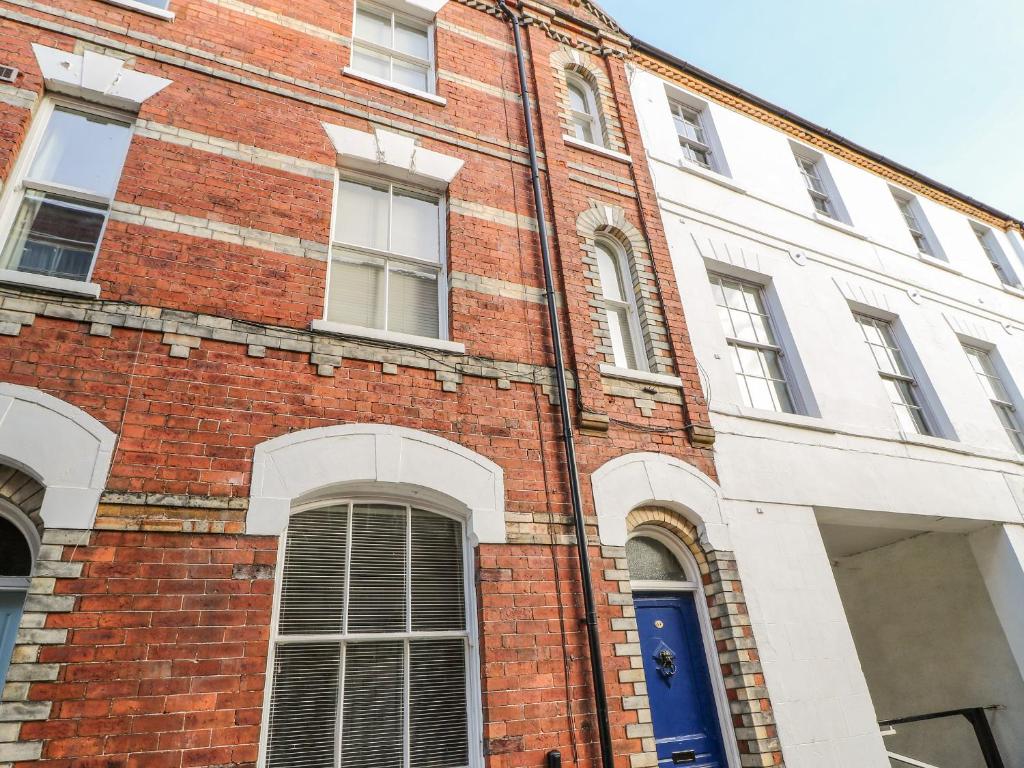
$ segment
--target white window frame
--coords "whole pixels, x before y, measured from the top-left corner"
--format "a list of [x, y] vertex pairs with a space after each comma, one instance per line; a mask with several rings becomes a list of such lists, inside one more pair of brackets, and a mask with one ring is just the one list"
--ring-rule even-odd
[[[914, 436], [935, 437], [944, 437], [938, 416], [922, 389], [920, 375], [909, 358], [908, 351], [897, 326], [898, 320], [886, 318], [854, 307], [853, 314], [861, 340], [868, 348], [869, 356], [879, 378], [885, 381], [902, 382], [909, 387], [912, 403], [902, 402], [903, 407], [917, 411], [923, 425], [923, 430], [914, 431]], [[879, 367], [865, 330], [862, 326], [862, 320], [870, 321], [877, 328], [885, 329], [893, 342], [893, 346], [885, 345], [894, 353], [899, 373], [884, 371]], [[886, 396], [895, 415], [897, 404], [893, 403], [886, 391]], [[899, 421], [897, 416], [897, 428], [905, 432]]]
[[1020, 277], [1009, 261], [1006, 254], [996, 239], [994, 230], [990, 227], [974, 222], [970, 222], [971, 228], [980, 248], [986, 257], [1000, 282], [1001, 286], [1019, 291], [1024, 290]]
[[[825, 155], [801, 144], [790, 143], [798, 173], [811, 205], [812, 215], [827, 222], [836, 222], [850, 226], [851, 222], [828, 165]], [[815, 204], [816, 200], [821, 201], [829, 213], [822, 212]], [[821, 190], [814, 188], [812, 177], [820, 184]], [[803, 163], [809, 164], [813, 171], [813, 175], [804, 167]]]
[[25, 283], [53, 284], [56, 288], [65, 288], [73, 292], [88, 292], [84, 289], [91, 284], [92, 277], [110, 219], [110, 213], [124, 169], [123, 162], [114, 183], [114, 190], [109, 198], [71, 187], [31, 181], [27, 177], [53, 114], [57, 107], [94, 116], [103, 119], [127, 124], [131, 133], [128, 152], [134, 139], [136, 115], [73, 98], [47, 94], [40, 104], [0, 200], [0, 254], [6, 248], [18, 212], [26, 191], [30, 189], [73, 198], [89, 203], [106, 205], [106, 212], [89, 269], [83, 280], [78, 280], [47, 275], [41, 276], [0, 266], [0, 271], [13, 275], [25, 275]]
[[631, 580], [630, 585], [632, 593], [642, 592], [689, 593], [693, 595], [696, 606], [705, 654], [713, 691], [726, 760], [729, 767], [741, 765], [727, 688], [722, 673], [716, 642], [699, 567], [692, 553], [671, 533], [657, 525], [641, 525], [629, 532], [627, 539], [646, 537], [664, 544], [676, 559], [688, 579], [682, 582], [668, 581]]
[[[583, 113], [571, 108], [571, 98], [567, 93], [572, 138], [583, 143], [607, 149], [602, 111], [595, 86], [582, 74], [571, 69], [565, 69], [565, 76], [567, 89], [574, 86], [583, 93], [586, 106], [590, 113]], [[595, 141], [589, 141], [577, 135], [576, 128], [580, 123], [588, 123]]]
[[600, 300], [607, 314], [608, 306], [626, 310], [629, 326], [628, 330], [636, 353], [636, 368], [631, 368], [616, 359], [613, 365], [623, 370], [632, 370], [644, 372], [650, 372], [650, 362], [643, 332], [640, 324], [639, 307], [625, 248], [613, 238], [607, 235], [599, 234], [595, 239], [595, 249], [602, 244], [613, 254], [626, 300], [622, 301], [609, 298], [606, 294], [599, 268], [597, 270], [602, 289]]
[[[348, 525], [351, 532], [351, 505], [393, 505], [418, 508], [454, 520], [460, 524], [463, 561], [463, 592], [466, 623], [466, 631], [402, 632], [382, 635], [358, 634], [353, 636], [363, 641], [385, 636], [389, 639], [464, 637], [466, 641], [466, 683], [467, 735], [469, 768], [484, 768], [483, 749], [483, 720], [478, 607], [476, 597], [474, 551], [469, 537], [466, 518], [431, 504], [419, 504], [402, 497], [385, 495], [364, 497], [348, 495], [297, 506], [291, 511], [292, 515], [302, 512], [334, 506], [349, 505]], [[268, 642], [268, 654], [257, 766], [265, 768], [267, 757], [275, 652], [282, 636], [278, 633], [285, 562], [284, 556], [288, 527], [287, 523], [278, 540], [278, 554], [275, 575], [270, 638]], [[315, 642], [346, 642], [350, 635], [312, 635]], [[339, 691], [338, 708], [343, 706], [343, 686]], [[407, 557], [406, 567], [407, 585], [410, 565]], [[408, 739], [408, 716], [406, 718], [406, 744]], [[294, 642], [296, 637], [310, 636], [285, 636]], [[350, 549], [346, 548], [346, 555], [350, 558]], [[346, 561], [343, 565], [347, 570], [350, 564]], [[396, 768], [408, 768], [407, 764]]]
[[[984, 378], [994, 382], [993, 389], [1002, 393], [1003, 398], [988, 397], [999, 422], [1017, 453], [1024, 455], [1024, 424], [1021, 420], [1018, 406], [1019, 394], [1015, 384], [998, 355], [998, 351], [993, 347], [962, 339], [961, 343], [967, 357], [971, 369], [979, 379]], [[977, 355], [981, 361], [983, 371], [976, 370], [970, 360], [972, 354]], [[1009, 425], [1004, 424], [999, 415], [1004, 412]]]
[[130, 10], [135, 11], [169, 21], [175, 19], [175, 13], [170, 10], [170, 0], [165, 0], [163, 7], [154, 6], [140, 0], [104, 0], [104, 2]]
[[[719, 172], [719, 164], [712, 134], [709, 130], [706, 119], [706, 110], [670, 94], [669, 99], [670, 111], [672, 115], [673, 123], [680, 146], [683, 161], [712, 172]], [[689, 124], [696, 123], [695, 129], [703, 135], [703, 141], [685, 135], [678, 130], [678, 123], [681, 119]], [[707, 159], [706, 165], [691, 157], [691, 153], [703, 153]], [[686, 113], [689, 113], [690, 120], [686, 120]]]
[[[730, 281], [757, 291], [767, 324], [775, 343], [770, 344], [747, 340], [733, 336], [720, 324], [728, 348], [739, 347], [761, 351], [774, 352], [777, 356], [780, 369], [784, 377], [782, 381], [789, 399], [792, 410], [788, 411], [781, 408], [771, 410], [777, 413], [791, 413], [801, 415], [809, 415], [809, 410], [802, 397], [799, 389], [796, 385], [797, 375], [790, 363], [774, 316], [775, 310], [767, 294], [767, 287], [764, 283], [713, 270], [709, 271], [709, 282]], [[737, 382], [740, 387], [746, 386], [743, 380], [748, 377], [741, 370], [735, 370], [735, 364], [731, 362]], [[776, 381], [765, 376], [765, 381]]]
[[[383, 311], [386, 325], [388, 309], [390, 276], [387, 271], [387, 265], [392, 261], [409, 264], [421, 268], [428, 267], [437, 269], [438, 305], [438, 338], [413, 335], [391, 330], [352, 325], [352, 330], [363, 329], [372, 335], [403, 337], [428, 341], [445, 341], [449, 340], [448, 301], [449, 296], [447, 243], [446, 236], [448, 209], [446, 193], [414, 185], [394, 181], [389, 178], [335, 168], [334, 193], [332, 200], [331, 229], [331, 242], [329, 247], [322, 319], [326, 323], [342, 325], [328, 319], [334, 248], [338, 248], [383, 259], [385, 263], [385, 300]], [[389, 191], [388, 227], [390, 240], [393, 218], [393, 195], [395, 187], [423, 196], [436, 197], [438, 204], [438, 264], [434, 264], [411, 256], [344, 242], [336, 238], [338, 198], [341, 190], [340, 184], [342, 180], [374, 187], [387, 186]]]
[[[436, 95], [437, 89], [436, 54], [435, 36], [436, 24], [420, 17], [403, 12], [387, 5], [359, 0], [354, 3], [353, 13], [352, 42], [350, 49], [349, 69], [362, 77], [374, 80], [382, 79], [377, 75], [360, 70], [355, 63], [356, 48], [361, 48], [389, 59], [389, 72], [393, 73], [393, 60], [397, 59], [413, 65], [427, 67], [427, 88], [425, 93]], [[427, 31], [428, 58], [424, 60], [396, 49], [356, 37], [357, 20], [360, 9], [364, 9], [372, 13], [390, 18], [393, 44], [396, 21]], [[387, 83], [399, 89], [419, 93], [419, 89], [403, 84], [392, 77], [382, 78]]]
[[[915, 252], [928, 258], [946, 261], [946, 256], [939, 243], [918, 198], [914, 195], [894, 187], [889, 187], [912, 242]], [[920, 247], [922, 241], [925, 247]]]

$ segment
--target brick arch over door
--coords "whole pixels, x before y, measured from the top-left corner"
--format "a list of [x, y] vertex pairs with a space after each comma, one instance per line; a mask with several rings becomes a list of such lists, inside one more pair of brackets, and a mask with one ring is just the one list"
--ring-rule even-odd
[[[631, 531], [642, 527], [659, 527], [675, 538], [695, 559], [701, 574], [702, 586], [715, 639], [717, 656], [729, 701], [730, 713], [740, 755], [754, 758], [750, 765], [784, 766], [772, 707], [736, 563], [721, 510], [721, 495], [717, 485], [697, 469], [673, 457], [652, 453], [627, 454], [608, 462], [592, 474], [592, 485], [598, 517], [599, 534], [605, 555], [617, 559], [617, 567], [629, 577], [624, 545]], [[619, 682], [634, 686], [634, 696], [646, 698], [646, 685], [631, 678], [633, 670], [643, 668], [638, 646], [625, 644], [621, 655], [635, 656]], [[623, 607], [624, 620], [636, 616], [631, 602]], [[632, 594], [628, 580], [620, 586], [620, 592]]]
[[465, 517], [472, 543], [502, 543], [506, 541], [503, 470], [491, 460], [463, 446], [430, 433], [401, 427], [369, 424], [348, 424], [298, 431], [262, 443], [255, 448], [250, 503], [246, 519], [246, 533], [258, 535], [279, 535], [284, 529], [295, 506], [352, 494], [394, 494], [412, 502], [417, 499]]
[[[26, 511], [38, 526], [53, 529], [88, 529], [92, 527], [99, 499], [107, 479], [115, 443], [115, 435], [101, 423], [77, 407], [34, 388], [0, 382], [0, 481], [10, 484], [11, 492], [28, 499], [33, 508]], [[12, 502], [24, 510], [24, 505], [12, 497]], [[45, 490], [40, 499], [37, 486]], [[17, 473], [8, 475], [7, 469]]]

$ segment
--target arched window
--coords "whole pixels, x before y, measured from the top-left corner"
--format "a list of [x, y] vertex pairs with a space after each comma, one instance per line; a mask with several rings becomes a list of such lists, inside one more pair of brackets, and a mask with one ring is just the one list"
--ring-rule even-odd
[[625, 548], [631, 579], [640, 581], [686, 582], [687, 577], [679, 561], [666, 544], [650, 536], [638, 535], [628, 540]]
[[595, 242], [602, 293], [602, 299], [606, 312], [611, 345], [615, 365], [620, 368], [635, 370], [647, 370], [648, 363], [640, 329], [633, 285], [626, 277], [629, 273], [626, 264], [624, 251], [615, 243], [603, 238]]
[[569, 96], [572, 129], [574, 137], [587, 143], [601, 146], [605, 145], [604, 136], [596, 94], [592, 85], [580, 75], [572, 72], [566, 72], [566, 78]]
[[27, 522], [17, 510], [7, 509], [7, 505], [0, 501], [0, 688], [3, 687], [11, 658], [33, 567], [34, 555], [28, 536]]
[[400, 503], [352, 502], [294, 513], [284, 536], [270, 674], [263, 765], [267, 768], [377, 768], [384, 765], [412, 768], [463, 768], [470, 765], [469, 706], [469, 625], [467, 621], [466, 538], [461, 521]]

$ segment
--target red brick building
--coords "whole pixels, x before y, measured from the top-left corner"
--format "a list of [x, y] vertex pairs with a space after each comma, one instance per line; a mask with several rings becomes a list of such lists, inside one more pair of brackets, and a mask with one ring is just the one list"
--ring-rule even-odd
[[698, 509], [716, 509], [711, 432], [627, 85], [630, 40], [590, 2], [518, 3], [564, 351], [603, 654], [590, 659], [539, 236], [512, 25], [499, 7], [485, 0], [259, 1], [220, 0], [0, 0], [0, 65], [16, 69], [0, 87], [0, 554], [0, 614], [8, 623], [0, 653], [0, 766], [148, 766], [540, 766], [556, 748], [567, 765], [598, 765], [600, 726], [591, 663], [602, 665], [615, 766], [641, 768], [657, 761], [625, 544], [628, 535], [644, 532], [630, 557], [673, 555], [696, 591], [721, 718], [721, 758], [747, 767], [782, 764], [734, 562]]

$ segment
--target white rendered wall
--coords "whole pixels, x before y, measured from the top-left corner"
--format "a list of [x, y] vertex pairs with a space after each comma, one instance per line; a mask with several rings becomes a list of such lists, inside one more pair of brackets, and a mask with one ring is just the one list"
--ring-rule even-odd
[[[795, 163], [790, 137], [739, 112], [705, 101], [727, 177], [683, 165], [663, 79], [638, 69], [631, 82], [695, 354], [701, 367], [716, 433], [716, 462], [745, 589], [755, 596], [755, 633], [762, 650], [767, 646], [766, 679], [775, 705], [787, 766], [886, 766], [880, 748], [864, 678], [845, 623], [814, 519], [824, 512], [831, 523], [892, 526], [967, 533], [993, 522], [1024, 524], [1024, 468], [962, 351], [961, 340], [993, 348], [1020, 388], [1024, 386], [1024, 295], [1003, 288], [978, 244], [968, 217], [922, 196], [917, 199], [948, 263], [919, 258], [886, 179], [830, 155], [824, 157], [852, 226], [832, 226], [817, 220]], [[800, 416], [751, 410], [743, 404], [708, 280], [708, 269], [762, 282], [804, 407]], [[920, 388], [934, 402], [941, 438], [901, 434], [869, 352], [852, 317], [851, 306], [893, 318], [918, 365]], [[1012, 268], [1024, 276], [1024, 239], [998, 231], [994, 235]], [[818, 624], [832, 635], [819, 645]], [[837, 701], [860, 703], [838, 708]]]
[[[966, 536], [930, 533], [839, 560], [834, 572], [879, 718], [886, 719], [979, 706], [999, 705], [1003, 708], [989, 714], [989, 718], [1007, 768], [1024, 767], [1024, 685]], [[893, 751], [940, 766], [983, 768], [971, 727], [961, 718], [897, 727], [897, 734], [884, 740]]]

